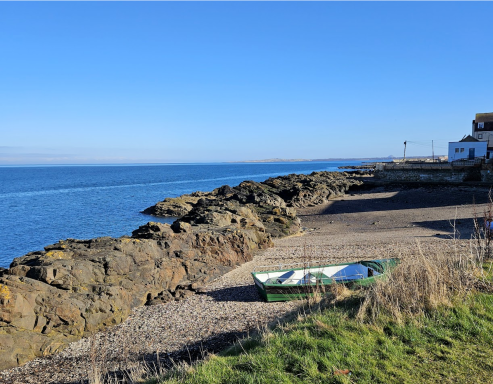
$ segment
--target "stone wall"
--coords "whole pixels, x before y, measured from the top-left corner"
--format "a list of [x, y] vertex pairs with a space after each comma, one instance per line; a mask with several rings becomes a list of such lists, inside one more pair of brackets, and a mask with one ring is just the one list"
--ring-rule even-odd
[[493, 170], [487, 169], [483, 169], [485, 170], [481, 170], [481, 179], [483, 182], [492, 183], [493, 185]]
[[[481, 181], [482, 173], [480, 168], [475, 167], [461, 168], [427, 169], [422, 169], [417, 167], [415, 168], [404, 168], [400, 169], [396, 168], [392, 169], [377, 169], [374, 177], [384, 181], [401, 182], [441, 183], [459, 183], [467, 181]], [[488, 175], [493, 182], [493, 175]]]

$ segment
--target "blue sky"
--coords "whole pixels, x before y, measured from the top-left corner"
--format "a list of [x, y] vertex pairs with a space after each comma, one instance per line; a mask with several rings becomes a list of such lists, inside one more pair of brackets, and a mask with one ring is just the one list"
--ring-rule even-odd
[[408, 155], [431, 155], [431, 139], [435, 142], [435, 153], [446, 154], [447, 141], [457, 141], [470, 132], [475, 113], [493, 111], [493, 34], [485, 22], [485, 15], [493, 15], [493, 3], [443, 2], [268, 2], [146, 2], [92, 2], [0, 3], [0, 164], [69, 163], [206, 162], [275, 158], [319, 158], [402, 156], [404, 140], [417, 142], [408, 146]]

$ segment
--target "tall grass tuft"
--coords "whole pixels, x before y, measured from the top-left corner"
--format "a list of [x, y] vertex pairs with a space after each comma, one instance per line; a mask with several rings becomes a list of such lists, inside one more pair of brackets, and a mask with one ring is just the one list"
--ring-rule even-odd
[[478, 260], [478, 262], [491, 261], [493, 257], [493, 232], [491, 228], [493, 221], [493, 201], [492, 190], [490, 189], [488, 197], [488, 203], [484, 206], [482, 214], [479, 214], [476, 205], [474, 205], [474, 228], [471, 245], [471, 252]]
[[472, 253], [467, 255], [456, 252], [449, 254], [441, 253], [425, 256], [418, 242], [418, 256], [403, 258], [401, 264], [388, 274], [386, 278], [378, 281], [373, 285], [366, 288], [363, 293], [363, 302], [358, 312], [358, 319], [368, 321], [376, 321], [379, 315], [390, 316], [399, 322], [408, 316], [426, 314], [441, 306], [450, 306], [455, 298], [463, 296], [473, 288], [482, 272], [482, 265]]

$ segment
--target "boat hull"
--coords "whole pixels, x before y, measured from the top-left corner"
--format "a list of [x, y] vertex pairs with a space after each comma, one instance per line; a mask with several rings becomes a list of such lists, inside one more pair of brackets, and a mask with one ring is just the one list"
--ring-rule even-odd
[[[343, 279], [333, 278], [328, 278], [314, 283], [302, 284], [285, 284], [267, 283], [260, 280], [259, 275], [267, 273], [273, 273], [278, 271], [253, 272], [252, 275], [257, 289], [261, 297], [265, 300], [269, 302], [298, 300], [324, 293], [330, 285], [337, 284], [342, 284], [351, 289], [355, 289], [375, 283], [375, 281], [384, 277], [385, 272], [393, 268], [399, 263], [399, 259], [387, 259], [383, 260], [377, 260], [361, 261], [357, 263], [338, 264], [315, 267], [319, 268], [361, 265], [379, 274], [356, 279], [347, 278]], [[311, 268], [298, 268], [297, 270], [301, 270], [309, 272]], [[282, 272], [291, 270], [280, 270]]]

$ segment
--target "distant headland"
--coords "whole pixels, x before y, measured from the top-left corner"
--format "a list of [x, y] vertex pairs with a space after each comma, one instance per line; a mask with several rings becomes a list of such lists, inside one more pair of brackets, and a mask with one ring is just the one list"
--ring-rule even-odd
[[[371, 157], [359, 158], [337, 158], [315, 159], [285, 159], [277, 158], [257, 160], [232, 161], [227, 163], [262, 163], [285, 162], [316, 162], [339, 161], [369, 161], [394, 160], [403, 159], [403, 157], [396, 157], [391, 155], [384, 157], [377, 157], [369, 158]], [[423, 159], [432, 158], [432, 156], [413, 156], [412, 159]], [[439, 157], [438, 155], [434, 157]]]

